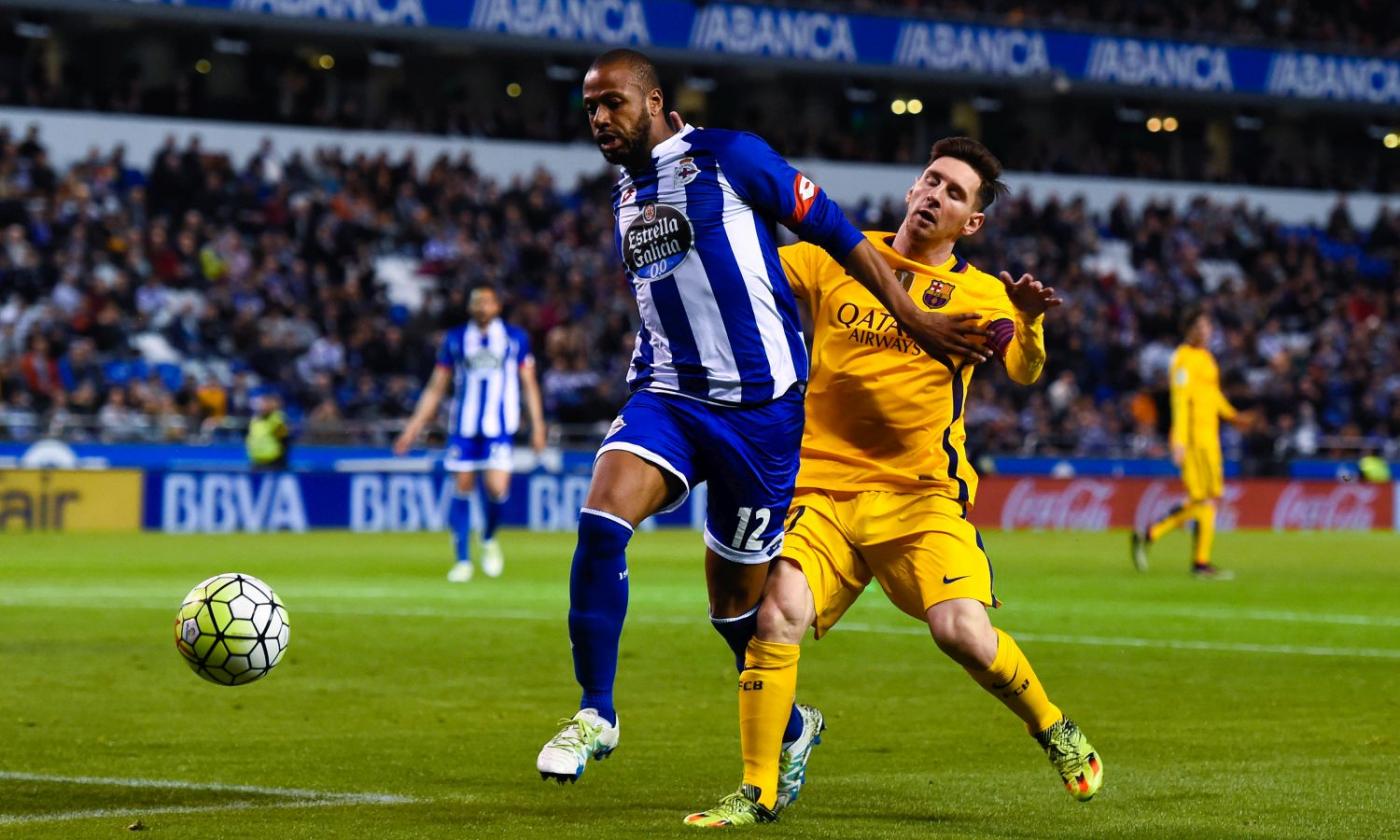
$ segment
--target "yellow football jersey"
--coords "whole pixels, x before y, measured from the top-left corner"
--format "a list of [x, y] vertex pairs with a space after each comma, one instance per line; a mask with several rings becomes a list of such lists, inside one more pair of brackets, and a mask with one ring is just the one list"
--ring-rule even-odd
[[[798, 487], [837, 491], [932, 492], [971, 504], [975, 499], [978, 478], [965, 454], [965, 401], [974, 366], [955, 356], [947, 363], [928, 357], [898, 326], [873, 295], [818, 246], [800, 243], [780, 249], [780, 256], [795, 295], [807, 302], [812, 319], [813, 343]], [[990, 342], [1014, 380], [1028, 385], [1039, 377], [1045, 358], [1041, 318], [1026, 318], [1012, 304], [1001, 281], [954, 257], [935, 267], [908, 260], [892, 250], [893, 233], [866, 232], [866, 237], [888, 261], [920, 307], [946, 314], [977, 312], [982, 326], [994, 334]]]
[[1238, 414], [1219, 388], [1219, 370], [1211, 352], [1182, 343], [1173, 354], [1170, 365], [1171, 423], [1171, 443], [1191, 449], [1202, 448], [1218, 450], [1220, 446], [1219, 435], [1220, 419], [1233, 419]]

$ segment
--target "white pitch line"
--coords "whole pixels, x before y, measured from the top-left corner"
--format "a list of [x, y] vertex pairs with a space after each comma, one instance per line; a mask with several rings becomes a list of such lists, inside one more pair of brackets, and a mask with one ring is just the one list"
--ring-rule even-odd
[[[1105, 614], [1183, 618], [1216, 621], [1238, 621], [1243, 620], [1297, 624], [1332, 624], [1348, 626], [1400, 627], [1400, 616], [1315, 613], [1275, 610], [1198, 607], [1161, 607], [1151, 604], [1105, 603], [1095, 603], [1095, 614]], [[1062, 607], [1036, 603], [1023, 603], [1018, 601], [1015, 609], [1045, 613], [1066, 613], [1070, 611]]]
[[[1101, 647], [1120, 647], [1334, 657], [1346, 657], [1400, 660], [1400, 649], [1273, 644], [1183, 639], [1165, 639], [1044, 634], [1016, 631], [1016, 637], [1025, 641]], [[296, 609], [298, 613], [338, 615], [425, 618], [483, 621], [563, 621], [563, 612], [541, 612], [522, 610], [460, 610], [419, 607], [348, 608], [328, 605], [310, 606], [304, 604]], [[927, 629], [919, 625], [885, 626], [842, 621], [834, 630], [840, 631], [892, 635], [927, 635]], [[676, 625], [693, 624], [703, 618], [678, 615], [645, 615], [629, 617], [631, 623]], [[74, 606], [20, 602], [15, 599], [0, 599], [0, 604], [32, 606]]]
[[188, 814], [246, 810], [256, 808], [302, 808], [356, 805], [380, 805], [407, 804], [417, 801], [411, 797], [390, 794], [319, 791], [310, 789], [121, 777], [72, 776], [14, 771], [0, 771], [0, 780], [148, 789], [194, 790], [282, 797], [289, 799], [283, 802], [239, 801], [206, 805], [137, 807], [113, 809], [88, 809], [51, 813], [21, 814], [0, 814], [0, 825], [11, 825], [102, 818], [127, 818], [161, 814]]
[[[1330, 624], [1353, 626], [1400, 627], [1400, 616], [1320, 613], [1274, 610], [1197, 607], [1163, 607], [1150, 604], [1133, 604], [1118, 602], [1102, 602], [1095, 606], [1096, 614], [1187, 618], [1214, 621], [1253, 621], [1295, 624]], [[156, 605], [148, 603], [132, 603], [132, 599], [149, 597], [149, 592], [125, 590], [85, 590], [81, 592], [69, 592], [61, 596], [44, 593], [36, 597], [0, 597], [0, 606], [18, 606], [75, 609], [157, 609]], [[431, 607], [375, 607], [372, 611], [325, 605], [309, 607], [305, 611], [344, 614], [419, 616], [460, 615], [454, 611]], [[407, 599], [401, 590], [377, 590], [330, 591], [322, 590], [301, 594], [301, 598], [312, 601]], [[541, 616], [537, 610], [494, 610], [472, 613], [473, 617], [532, 620]], [[1018, 600], [1013, 611], [1050, 614], [1071, 612], [1065, 607]], [[683, 617], [660, 617], [653, 620], [659, 623], [689, 623], [691, 619]]]
[[342, 799], [332, 800], [294, 800], [283, 802], [248, 802], [244, 801], [204, 806], [160, 806], [147, 808], [97, 809], [21, 815], [0, 814], [0, 826], [60, 822], [90, 819], [125, 819], [140, 818], [155, 815], [170, 815], [216, 813], [251, 810], [315, 808], [362, 804]]
[[[1295, 645], [1172, 639], [1155, 639], [1127, 637], [1079, 636], [1015, 631], [1014, 635], [1017, 640], [1029, 642], [1106, 647], [1153, 648], [1162, 649], [1225, 652], [1265, 653], [1269, 654], [1394, 659], [1400, 660], [1400, 649], [1357, 647], [1303, 646]], [[898, 627], [886, 627], [856, 623], [838, 623], [832, 632], [843, 630], [881, 634], [927, 636], [930, 632], [922, 626]]]
[[411, 797], [374, 793], [344, 793], [309, 789], [202, 782], [120, 777], [71, 776], [12, 771], [0, 771], [0, 780], [28, 781], [97, 786], [166, 789], [202, 790], [317, 800], [353, 802], [357, 804], [402, 804], [414, 801]]
[[[1330, 624], [1348, 626], [1400, 627], [1400, 616], [1326, 613], [1226, 607], [1163, 606], [1116, 601], [1096, 603], [1095, 610], [1098, 615], [1169, 617], [1227, 622], [1250, 621], [1296, 624]], [[0, 606], [61, 607], [65, 609], [156, 609], [155, 603], [132, 603], [152, 599], [152, 591], [110, 588], [53, 591], [43, 588], [29, 593], [27, 597], [0, 596]], [[422, 600], [422, 594], [406, 595], [402, 590], [389, 587], [357, 588], [315, 589], [302, 592], [299, 600], [316, 601], [336, 600], [347, 601]], [[371, 611], [333, 606], [313, 606], [305, 611], [352, 614], [419, 616], [459, 615], [448, 610], [431, 607], [386, 607], [378, 605]], [[536, 610], [494, 610], [473, 614], [483, 618], [533, 620], [540, 615]], [[1065, 607], [1029, 601], [1017, 601], [1012, 610], [1046, 614], [1071, 612]], [[677, 623], [689, 623], [691, 618], [675, 617]], [[669, 623], [669, 617], [661, 617], [657, 623]]]

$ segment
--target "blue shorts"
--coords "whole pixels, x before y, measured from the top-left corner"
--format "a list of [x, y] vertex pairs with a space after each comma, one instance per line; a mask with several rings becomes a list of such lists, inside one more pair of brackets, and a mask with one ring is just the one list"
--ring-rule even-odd
[[748, 564], [766, 563], [782, 550], [783, 526], [794, 491], [804, 420], [803, 395], [795, 388], [781, 398], [759, 406], [721, 406], [644, 390], [632, 394], [617, 417], [597, 454], [617, 450], [633, 453], [679, 481], [684, 489], [659, 512], [672, 511], [681, 505], [693, 486], [708, 480], [708, 497], [704, 538], [708, 547], [730, 561]]
[[493, 437], [477, 435], [470, 437], [452, 436], [445, 454], [443, 465], [446, 470], [453, 472], [470, 472], [486, 470], [512, 471], [513, 465], [512, 436], [506, 435]]

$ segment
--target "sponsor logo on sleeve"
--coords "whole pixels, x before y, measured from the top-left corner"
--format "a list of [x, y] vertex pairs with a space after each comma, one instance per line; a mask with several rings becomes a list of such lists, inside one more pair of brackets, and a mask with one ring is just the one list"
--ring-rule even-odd
[[805, 219], [811, 208], [820, 190], [812, 181], [799, 172], [795, 176], [793, 184], [793, 191], [795, 203], [791, 219], [792, 223], [799, 223]]

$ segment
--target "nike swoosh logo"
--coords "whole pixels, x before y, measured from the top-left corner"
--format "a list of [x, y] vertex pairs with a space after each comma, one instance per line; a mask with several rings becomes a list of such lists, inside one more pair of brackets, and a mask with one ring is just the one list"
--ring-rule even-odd
[[945, 575], [943, 578], [943, 584], [950, 584], [963, 579], [970, 577], [970, 575], [966, 575], [950, 578]]

